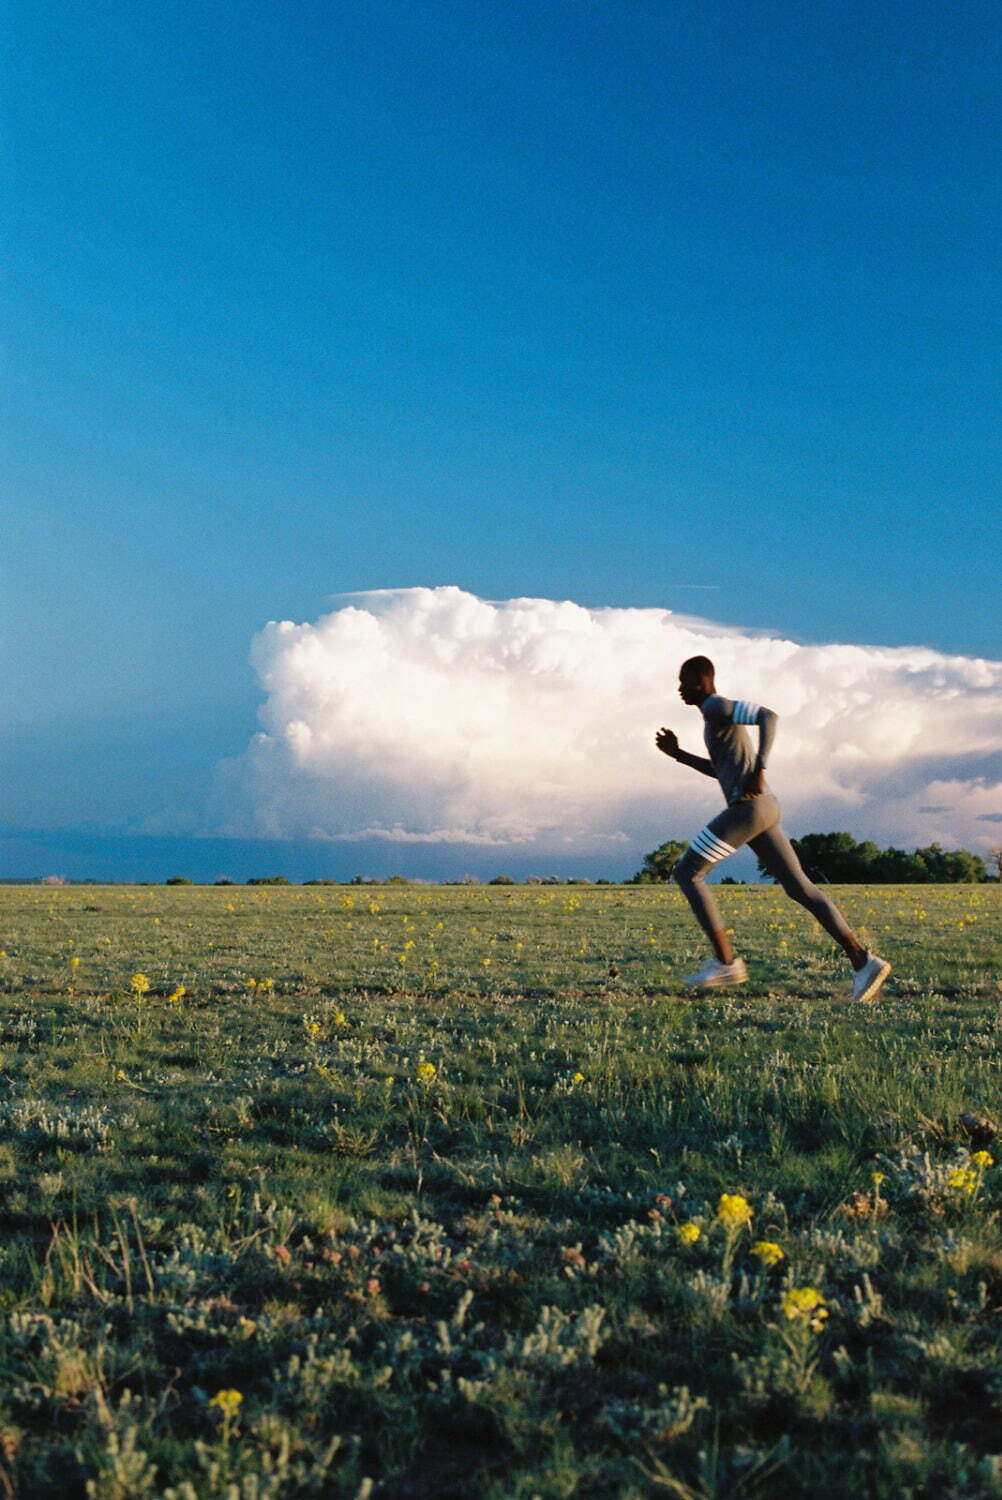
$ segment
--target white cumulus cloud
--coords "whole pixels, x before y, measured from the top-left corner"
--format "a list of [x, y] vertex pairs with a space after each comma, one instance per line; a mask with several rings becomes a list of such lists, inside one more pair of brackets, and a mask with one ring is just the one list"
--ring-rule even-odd
[[701, 717], [676, 698], [677, 665], [695, 653], [714, 659], [720, 692], [770, 705], [782, 718], [769, 772], [792, 832], [843, 827], [863, 837], [910, 846], [935, 840], [982, 850], [999, 841], [1002, 794], [1002, 663], [913, 648], [801, 644], [658, 609], [598, 608], [528, 597], [491, 603], [454, 587], [390, 590], [352, 597], [313, 623], [271, 622], [254, 638], [251, 658], [266, 696], [258, 732], [240, 761], [228, 763], [229, 832], [269, 836], [537, 847], [550, 850], [609, 851], [693, 832], [721, 803], [715, 784], [665, 759], [654, 749], [653, 734], [662, 723], [675, 729], [684, 747], [701, 752]]

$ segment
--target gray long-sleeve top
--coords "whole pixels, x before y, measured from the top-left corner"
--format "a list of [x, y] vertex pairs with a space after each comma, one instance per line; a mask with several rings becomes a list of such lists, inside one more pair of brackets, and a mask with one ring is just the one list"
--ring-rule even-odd
[[[779, 719], [774, 711], [744, 700], [730, 700], [716, 693], [703, 701], [701, 708], [704, 720], [704, 740], [709, 756], [709, 760], [680, 751], [678, 758], [680, 762], [717, 779], [729, 805], [740, 799], [745, 780], [751, 771], [765, 769]], [[755, 724], [759, 729], [759, 742], [757, 755], [744, 726]]]

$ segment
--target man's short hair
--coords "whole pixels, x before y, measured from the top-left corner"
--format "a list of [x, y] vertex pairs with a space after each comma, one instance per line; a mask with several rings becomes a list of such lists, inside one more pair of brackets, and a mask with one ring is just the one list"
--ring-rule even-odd
[[705, 675], [715, 676], [715, 669], [711, 660], [705, 656], [700, 655], [688, 659], [680, 666], [679, 677], [701, 677]]

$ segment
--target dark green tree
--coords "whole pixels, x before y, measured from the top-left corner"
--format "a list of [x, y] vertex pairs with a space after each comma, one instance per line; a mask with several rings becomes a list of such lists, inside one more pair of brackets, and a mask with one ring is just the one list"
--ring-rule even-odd
[[[791, 842], [808, 876], [817, 882], [898, 884], [923, 883], [980, 883], [988, 879], [988, 873], [982, 858], [965, 850], [946, 851], [937, 844], [910, 852], [892, 847], [881, 850], [871, 841], [857, 843], [850, 833], [842, 832], [808, 834]], [[759, 861], [760, 873], [769, 874]]]
[[687, 843], [675, 840], [668, 840], [653, 851], [644, 856], [642, 868], [626, 883], [638, 884], [663, 883], [668, 881], [675, 865], [685, 852]]
[[[820, 882], [854, 883], [868, 879], [866, 872], [870, 857], [878, 852], [874, 845], [858, 845], [852, 835], [845, 831], [820, 834], [809, 834], [791, 841], [805, 871], [812, 880]], [[761, 874], [768, 874], [760, 862], [759, 866]]]
[[915, 859], [921, 862], [927, 873], [925, 877], [930, 883], [983, 883], [989, 878], [985, 862], [982, 857], [964, 849], [943, 850], [937, 842], [929, 846], [915, 851]]

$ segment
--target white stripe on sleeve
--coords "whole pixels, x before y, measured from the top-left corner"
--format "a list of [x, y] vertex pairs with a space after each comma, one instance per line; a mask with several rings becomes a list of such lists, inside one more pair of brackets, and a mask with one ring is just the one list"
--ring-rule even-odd
[[743, 700], [736, 700], [734, 706], [732, 722], [738, 725], [751, 725], [756, 723], [760, 709], [759, 705]]

